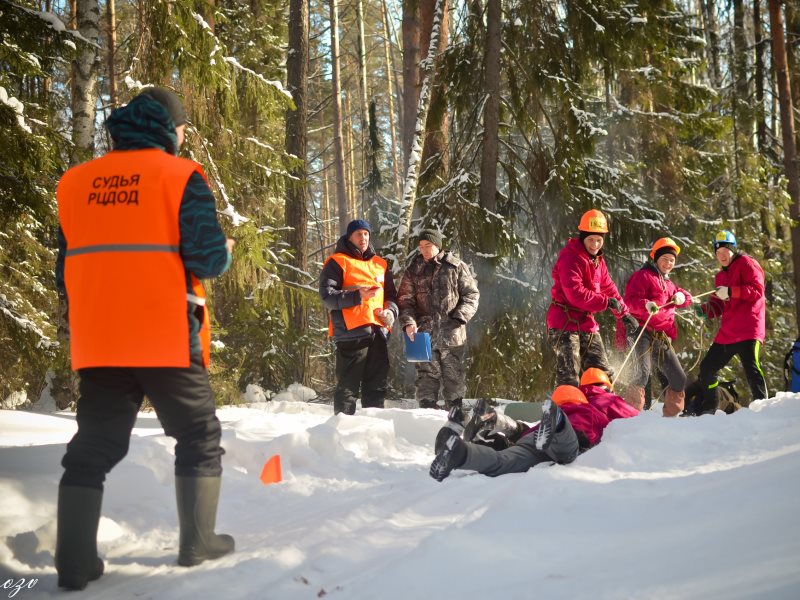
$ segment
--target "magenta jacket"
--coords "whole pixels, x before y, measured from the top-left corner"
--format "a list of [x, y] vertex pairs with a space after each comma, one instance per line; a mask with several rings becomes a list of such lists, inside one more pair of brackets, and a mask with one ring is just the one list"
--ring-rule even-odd
[[619, 396], [600, 387], [592, 385], [586, 385], [579, 388], [585, 395], [589, 404], [565, 404], [560, 407], [567, 417], [574, 430], [584, 433], [591, 447], [598, 444], [601, 440], [604, 429], [612, 420], [619, 418], [628, 418], [638, 415], [639, 411], [628, 404]]
[[[628, 418], [638, 415], [639, 411], [627, 403], [621, 397], [598, 386], [588, 385], [578, 387], [588, 399], [588, 404], [583, 403], [577, 404], [570, 403], [559, 406], [569, 420], [574, 430], [581, 432], [585, 435], [591, 447], [599, 443], [605, 428], [612, 420], [620, 418]], [[538, 424], [525, 432], [523, 435], [527, 435], [536, 429]]]
[[721, 325], [714, 341], [719, 344], [731, 344], [748, 340], [765, 341], [765, 279], [763, 270], [756, 260], [746, 254], [737, 254], [727, 268], [720, 269], [715, 278], [715, 287], [722, 286], [729, 287], [730, 300], [722, 301], [714, 295], [705, 307], [706, 313], [713, 319], [721, 314]]
[[[639, 322], [640, 326], [647, 321], [649, 314], [645, 307], [646, 301], [653, 301], [659, 306], [665, 305], [677, 291], [685, 293], [686, 301], [678, 307], [684, 307], [690, 305], [692, 301], [691, 296], [687, 291], [681, 288], [659, 272], [656, 266], [648, 261], [642, 268], [632, 274], [626, 286], [624, 298], [627, 306], [631, 313]], [[648, 331], [665, 333], [670, 339], [675, 340], [677, 336], [677, 330], [674, 316], [676, 307], [673, 303], [659, 310], [650, 320], [647, 327]]]
[[601, 252], [597, 257], [592, 257], [586, 250], [579, 238], [572, 238], [561, 251], [552, 271], [552, 275], [554, 283], [551, 292], [552, 303], [549, 308], [546, 319], [548, 328], [569, 331], [596, 332], [600, 329], [592, 314], [606, 310], [608, 306], [608, 297], [614, 297], [620, 301], [623, 311], [618, 316], [627, 314], [628, 310], [609, 274]]

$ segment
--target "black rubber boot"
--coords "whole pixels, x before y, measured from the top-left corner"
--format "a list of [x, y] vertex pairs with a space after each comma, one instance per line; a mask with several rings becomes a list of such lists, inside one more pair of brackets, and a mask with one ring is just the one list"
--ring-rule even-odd
[[214, 532], [221, 479], [220, 477], [189, 477], [175, 476], [177, 505], [180, 527], [180, 540], [178, 564], [182, 566], [193, 566], [210, 559], [215, 559], [232, 552], [235, 546], [233, 537], [223, 534], [219, 535]]
[[102, 502], [103, 490], [76, 486], [59, 486], [57, 517], [57, 535], [55, 557], [55, 564], [58, 574], [58, 586], [70, 590], [83, 590], [89, 582], [98, 579], [104, 572], [104, 562], [98, 557], [96, 542]]

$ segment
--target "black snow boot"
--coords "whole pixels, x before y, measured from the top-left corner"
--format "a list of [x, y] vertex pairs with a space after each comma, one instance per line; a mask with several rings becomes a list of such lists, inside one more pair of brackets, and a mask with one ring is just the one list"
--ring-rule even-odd
[[435, 453], [438, 454], [442, 449], [446, 441], [454, 431], [460, 437], [465, 429], [464, 425], [465, 417], [460, 403], [452, 406], [448, 413], [448, 418], [445, 426], [441, 428], [437, 435], [435, 442]]
[[180, 540], [178, 564], [182, 566], [194, 566], [210, 559], [215, 559], [232, 552], [235, 546], [233, 537], [223, 534], [218, 535], [214, 532], [221, 481], [221, 477], [197, 477], [175, 476], [177, 505], [180, 527]]
[[57, 517], [57, 535], [55, 557], [55, 564], [58, 574], [58, 586], [70, 590], [83, 590], [89, 582], [98, 579], [104, 572], [104, 562], [98, 557], [96, 542], [102, 502], [102, 490], [87, 487], [59, 485]]
[[482, 398], [477, 400], [472, 410], [471, 416], [464, 429], [463, 439], [468, 442], [472, 441], [477, 434], [487, 423], [493, 416], [493, 410], [489, 405], [486, 399]]
[[439, 432], [447, 432], [447, 436], [440, 451], [437, 454], [429, 469], [430, 476], [440, 482], [449, 476], [452, 470], [462, 465], [466, 462], [467, 454], [466, 444], [456, 432], [446, 427]]
[[544, 450], [548, 448], [554, 437], [554, 433], [562, 428], [564, 416], [558, 405], [548, 399], [543, 403], [541, 420], [538, 426], [534, 431], [534, 436], [535, 445], [538, 450]]

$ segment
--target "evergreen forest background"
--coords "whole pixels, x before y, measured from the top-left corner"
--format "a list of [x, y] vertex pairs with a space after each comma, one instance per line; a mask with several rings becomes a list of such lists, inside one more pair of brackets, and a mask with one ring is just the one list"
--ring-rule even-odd
[[[226, 233], [237, 240], [232, 270], [209, 286], [215, 342], [211, 375], [220, 402], [238, 402], [248, 383], [276, 392], [296, 380], [329, 397], [334, 382], [332, 348], [317, 291], [318, 272], [349, 219], [366, 217], [373, 226], [379, 254], [388, 257], [398, 283], [415, 247], [413, 232], [431, 225], [445, 232], [445, 246], [472, 264], [482, 293], [480, 309], [469, 329], [468, 394], [523, 399], [539, 398], [552, 387], [555, 372], [544, 325], [554, 260], [586, 209], [601, 208], [611, 221], [604, 254], [620, 292], [655, 240], [668, 234], [683, 246], [673, 280], [696, 294], [711, 289], [717, 268], [710, 241], [718, 229], [733, 229], [741, 249], [757, 258], [767, 274], [767, 339], [761, 360], [772, 392], [783, 389], [783, 358], [797, 334], [800, 196], [793, 108], [800, 105], [800, 1], [644, 0], [104, 0], [0, 1], [0, 400], [9, 408], [35, 401], [47, 386], [62, 409], [76, 400], [75, 378], [68, 369], [68, 335], [54, 281], [57, 222], [54, 188], [65, 169], [110, 150], [103, 123], [108, 114], [149, 84], [171, 86], [182, 96], [191, 120], [182, 154], [201, 163], [209, 176]], [[683, 310], [676, 347], [690, 376], [713, 337], [713, 327]], [[392, 397], [413, 397], [413, 380], [395, 334], [392, 346]], [[739, 393], [750, 394], [736, 362], [722, 377], [739, 380]], [[614, 322], [600, 314], [607, 347], [613, 347]]]

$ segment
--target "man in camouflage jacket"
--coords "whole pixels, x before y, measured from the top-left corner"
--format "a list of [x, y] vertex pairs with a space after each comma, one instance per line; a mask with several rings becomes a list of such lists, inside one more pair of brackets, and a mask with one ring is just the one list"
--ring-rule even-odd
[[466, 324], [474, 315], [477, 309], [480, 295], [475, 281], [468, 266], [451, 252], [442, 250], [442, 235], [436, 230], [424, 230], [419, 237], [419, 254], [405, 271], [398, 293], [399, 321], [401, 328], [413, 340], [416, 331], [431, 333], [432, 361], [428, 363], [416, 363], [416, 398], [421, 408], [436, 408], [440, 390], [446, 409], [464, 396], [466, 389], [463, 361], [466, 344]]

